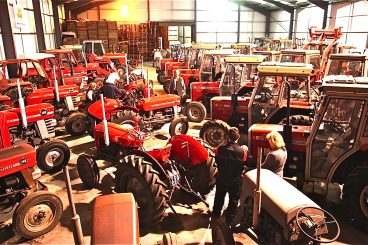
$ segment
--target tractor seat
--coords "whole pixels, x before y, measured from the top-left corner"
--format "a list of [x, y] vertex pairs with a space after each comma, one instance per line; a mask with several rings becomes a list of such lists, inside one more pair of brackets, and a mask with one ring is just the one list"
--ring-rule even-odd
[[91, 244], [126, 244], [139, 245], [139, 223], [137, 207], [134, 197], [132, 193], [117, 193], [119, 194], [114, 194], [99, 196], [95, 199], [95, 203], [93, 209], [92, 240]]

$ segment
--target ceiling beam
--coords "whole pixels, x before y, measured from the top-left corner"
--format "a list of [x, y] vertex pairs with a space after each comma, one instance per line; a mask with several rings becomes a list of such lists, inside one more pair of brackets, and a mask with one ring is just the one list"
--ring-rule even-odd
[[323, 18], [322, 28], [326, 28], [327, 22], [328, 13], [328, 9], [329, 3], [324, 1], [314, 0], [308, 0], [308, 2], [309, 2], [322, 9], [323, 9], [324, 13]]
[[283, 4], [283, 3], [272, 0], [262, 0], [265, 2], [269, 3], [278, 7], [285, 11], [290, 12], [288, 13], [292, 13], [294, 11], [294, 7], [292, 7], [288, 5]]
[[244, 0], [240, 1], [234, 1], [238, 4], [251, 9], [262, 14], [263, 15], [269, 15], [270, 13], [270, 11], [268, 9], [260, 7], [259, 5], [253, 4], [248, 1]]
[[72, 11], [78, 8], [79, 8], [84, 5], [95, 1], [91, 0], [93, 1], [89, 0], [78, 0], [80, 1], [76, 1], [67, 3], [64, 4], [65, 9], [68, 9], [68, 11]]
[[102, 5], [113, 2], [115, 2], [115, 0], [107, 0], [103, 1], [94, 1], [84, 5], [76, 9], [72, 10], [72, 14], [75, 15], [77, 15], [81, 13], [96, 7]]

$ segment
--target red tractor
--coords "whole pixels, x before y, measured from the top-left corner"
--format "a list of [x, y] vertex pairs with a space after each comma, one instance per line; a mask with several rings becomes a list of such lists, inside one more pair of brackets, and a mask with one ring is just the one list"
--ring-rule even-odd
[[284, 169], [284, 176], [293, 176], [297, 178], [297, 187], [305, 192], [314, 192], [326, 196], [332, 190], [340, 190], [342, 184], [342, 202], [346, 214], [365, 229], [368, 227], [368, 161], [368, 93], [367, 78], [360, 78], [352, 81], [348, 78], [344, 81], [325, 80], [322, 86], [323, 92], [323, 100], [316, 111], [313, 124], [308, 126], [297, 126], [261, 124], [255, 124], [249, 130], [249, 139], [250, 153], [256, 160], [258, 151], [262, 157], [267, 152], [262, 150], [269, 148], [266, 135], [273, 130], [283, 134], [288, 152], [287, 162]]
[[[188, 121], [185, 117], [179, 116], [180, 106], [180, 97], [176, 95], [162, 95], [160, 96], [155, 96], [147, 98], [143, 98], [142, 100], [135, 104], [135, 107], [125, 105], [118, 100], [109, 99], [105, 99], [105, 113], [107, 120], [120, 124], [126, 124], [143, 129], [153, 130], [162, 127], [165, 123], [170, 123], [169, 131], [170, 135], [182, 134], [186, 134], [189, 128]], [[93, 130], [94, 126], [102, 121], [103, 117], [102, 101], [100, 100], [91, 105], [88, 109], [88, 116], [87, 118], [90, 125], [89, 130], [90, 134], [93, 135]]]
[[[229, 56], [224, 58], [224, 63], [226, 64], [225, 71], [225, 75], [222, 75], [221, 81], [213, 81], [213, 79], [196, 82], [194, 82], [190, 85], [191, 95], [191, 102], [186, 105], [186, 115], [191, 122], [202, 122], [210, 112], [210, 102], [212, 98], [219, 95], [222, 96], [229, 96], [240, 89], [244, 87], [243, 93], [251, 93], [251, 92], [255, 86], [256, 68], [259, 64], [265, 61], [266, 57], [261, 55], [245, 55], [243, 56]], [[214, 65], [214, 59], [210, 63]]]
[[8, 148], [0, 149], [0, 201], [1, 199], [0, 212], [3, 214], [8, 214], [14, 210], [12, 217], [12, 223], [14, 231], [22, 237], [29, 239], [34, 239], [47, 233], [53, 229], [58, 223], [63, 212], [63, 207], [61, 199], [56, 195], [48, 191], [46, 186], [37, 180], [37, 174], [31, 170], [37, 163], [36, 158], [36, 150], [28, 144], [20, 144]]
[[80, 155], [77, 161], [77, 169], [80, 177], [85, 185], [92, 187], [96, 186], [99, 181], [99, 171], [95, 160], [106, 160], [116, 165], [117, 171], [115, 174], [115, 190], [118, 192], [132, 192], [138, 204], [140, 223], [143, 226], [151, 226], [158, 223], [163, 219], [167, 205], [170, 205], [170, 201], [171, 193], [176, 189], [180, 188], [193, 194], [203, 200], [197, 192], [203, 195], [209, 193], [215, 182], [215, 177], [217, 170], [214, 164], [213, 150], [203, 141], [195, 139], [186, 135], [177, 135], [172, 137], [165, 148], [145, 151], [143, 147], [143, 141], [149, 137], [149, 135], [133, 128], [111, 123], [107, 123], [105, 120], [94, 128], [94, 135], [97, 152], [96, 156], [91, 156], [84, 154]]
[[312, 112], [312, 105], [314, 101], [318, 99], [317, 94], [320, 92], [310, 85], [310, 77], [312, 73], [312, 65], [296, 64], [291, 63], [285, 64], [264, 63], [258, 66], [258, 73], [259, 77], [258, 82], [251, 95], [249, 95], [249, 88], [244, 87], [236, 93], [229, 96], [212, 97], [211, 102], [211, 114], [212, 120], [206, 122], [200, 130], [200, 137], [206, 140], [210, 145], [214, 147], [226, 142], [226, 136], [229, 125], [237, 127], [243, 132], [247, 132], [249, 127], [255, 123], [280, 123], [286, 120], [288, 107], [287, 106], [288, 97], [287, 94], [287, 82], [291, 84], [291, 97], [290, 99], [291, 121], [293, 125], [300, 124], [310, 125], [312, 122], [308, 115]]

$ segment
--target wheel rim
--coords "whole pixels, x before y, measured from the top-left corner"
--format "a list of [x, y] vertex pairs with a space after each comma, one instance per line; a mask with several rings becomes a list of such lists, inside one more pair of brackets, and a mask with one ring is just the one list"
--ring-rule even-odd
[[45, 163], [50, 166], [54, 167], [55, 166], [59, 166], [62, 162], [64, 158], [64, 153], [61, 149], [57, 148], [53, 148], [46, 154], [45, 159]]
[[223, 143], [225, 143], [225, 131], [222, 129], [218, 127], [210, 127], [205, 134], [205, 139], [211, 146], [216, 147]]
[[56, 206], [49, 202], [43, 202], [37, 204], [28, 210], [24, 218], [24, 225], [27, 229], [28, 230], [32, 232], [38, 232], [47, 228], [53, 221], [55, 217], [55, 214]]
[[193, 119], [199, 119], [201, 116], [201, 112], [199, 108], [197, 107], [191, 107], [188, 112], [190, 117]]
[[175, 134], [182, 134], [185, 129], [185, 126], [183, 122], [178, 123], [175, 127], [175, 131], [174, 129]]
[[149, 199], [146, 193], [146, 189], [144, 185], [136, 178], [132, 176], [128, 176], [126, 179], [126, 188], [127, 192], [131, 192], [133, 195], [137, 203], [138, 207], [138, 208], [143, 209], [146, 207], [149, 202], [148, 199]]
[[212, 228], [212, 233], [214, 234], [213, 237], [213, 241], [212, 241], [214, 245], [223, 245], [228, 243], [227, 239], [225, 238], [224, 233], [220, 227], [221, 226], [217, 225], [216, 226]]
[[360, 206], [362, 211], [367, 218], [368, 216], [368, 186], [366, 186], [362, 191], [360, 195]]
[[72, 123], [72, 128], [73, 132], [79, 133], [84, 131], [82, 130], [85, 130], [86, 125], [85, 123], [85, 119], [84, 121], [81, 117], [80, 119], [75, 120], [73, 124]]

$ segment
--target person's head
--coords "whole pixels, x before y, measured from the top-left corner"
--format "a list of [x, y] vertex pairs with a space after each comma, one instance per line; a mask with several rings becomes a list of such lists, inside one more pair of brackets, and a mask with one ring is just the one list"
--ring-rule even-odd
[[282, 135], [276, 131], [271, 131], [271, 132], [267, 134], [266, 139], [268, 140], [271, 149], [276, 149], [280, 148], [285, 147], [285, 144]]
[[239, 130], [235, 127], [231, 127], [228, 131], [228, 137], [230, 142], [237, 142], [237, 141], [240, 137]]
[[95, 82], [91, 82], [89, 85], [89, 89], [96, 90], [96, 88], [97, 86]]
[[176, 78], [180, 76], [180, 70], [175, 70], [174, 75], [175, 79]]

